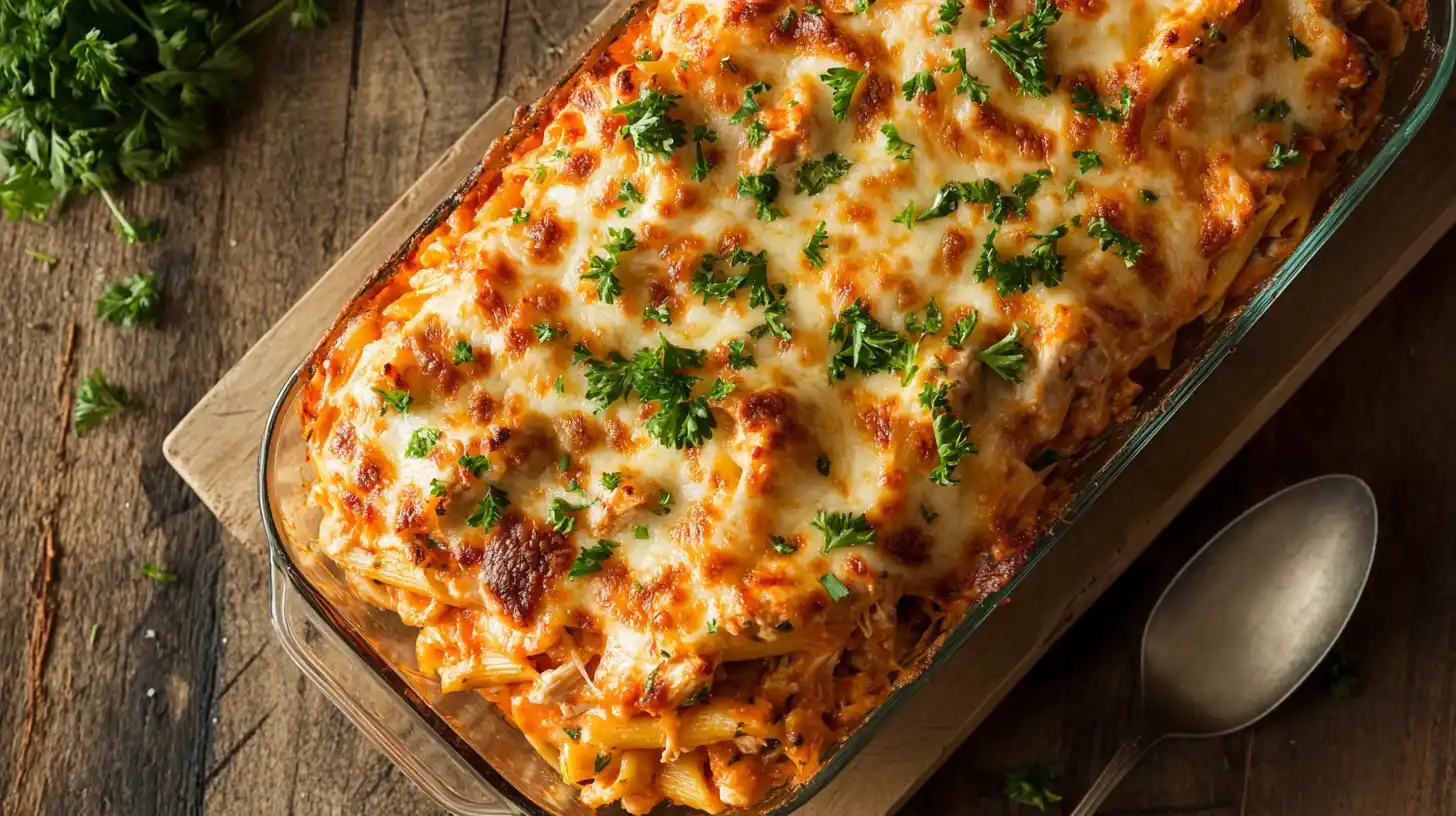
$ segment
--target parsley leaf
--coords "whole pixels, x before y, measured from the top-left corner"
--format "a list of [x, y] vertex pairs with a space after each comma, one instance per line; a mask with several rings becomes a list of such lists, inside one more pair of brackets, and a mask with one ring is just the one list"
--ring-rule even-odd
[[618, 201], [626, 203], [645, 203], [645, 195], [628, 179], [624, 179], [619, 182], [618, 193], [616, 197]]
[[900, 86], [905, 101], [912, 101], [918, 93], [931, 94], [936, 91], [933, 75], [930, 71], [922, 71], [915, 74]]
[[727, 365], [731, 368], [737, 370], [757, 367], [756, 359], [750, 355], [744, 353], [746, 342], [742, 340], [728, 341], [728, 350]]
[[1103, 162], [1099, 152], [1095, 150], [1078, 150], [1073, 152], [1072, 155], [1078, 162], [1080, 172], [1084, 174], [1095, 169], [1099, 169], [1103, 167]]
[[1128, 86], [1121, 86], [1121, 102], [1119, 108], [1110, 108], [1103, 105], [1096, 91], [1084, 84], [1076, 84], [1072, 90], [1072, 106], [1074, 111], [1101, 121], [1116, 123], [1122, 123], [1130, 109], [1131, 92]]
[[777, 552], [781, 554], [791, 554], [797, 551], [798, 547], [788, 542], [784, 537], [778, 536], [770, 536], [770, 546]]
[[501, 519], [505, 507], [510, 506], [510, 501], [506, 492], [498, 487], [490, 486], [481, 500], [477, 508], [466, 520], [467, 525], [488, 531]]
[[820, 577], [819, 581], [826, 591], [833, 602], [839, 602], [846, 598], [851, 594], [849, 589], [838, 577], [831, 573], [826, 573]]
[[943, 411], [934, 415], [932, 421], [933, 432], [940, 462], [929, 474], [930, 481], [943, 486], [953, 486], [959, 484], [959, 480], [954, 477], [954, 471], [964, 457], [978, 453], [978, 447], [969, 441], [969, 426], [957, 417], [946, 407]]
[[909, 231], [913, 231], [914, 224], [916, 223], [915, 207], [914, 200], [907, 202], [906, 206], [896, 217], [892, 219], [892, 223], [903, 223]]
[[556, 532], [564, 534], [569, 533], [574, 529], [576, 518], [572, 513], [589, 508], [590, 504], [576, 505], [562, 498], [558, 497], [552, 500], [548, 510], [547, 521]]
[[856, 71], [846, 67], [835, 67], [828, 70], [818, 77], [832, 90], [832, 113], [839, 122], [844, 120], [851, 102], [854, 89], [864, 76], [864, 72]]
[[1010, 382], [1020, 382], [1020, 373], [1026, 370], [1027, 366], [1025, 360], [1026, 350], [1020, 338], [1022, 324], [1016, 324], [1008, 334], [990, 346], [975, 354], [976, 358], [998, 376]]
[[109, 283], [103, 289], [95, 304], [95, 316], [122, 327], [131, 327], [137, 324], [155, 325], [162, 300], [155, 273], [130, 275], [122, 280]]
[[915, 146], [901, 138], [895, 125], [887, 122], [881, 127], [880, 131], [886, 138], [886, 148], [896, 160], [907, 161], [912, 160]]
[[1035, 6], [1026, 16], [1010, 25], [1005, 36], [992, 37], [989, 46], [991, 51], [1002, 60], [1018, 82], [1022, 92], [1036, 98], [1044, 98], [1050, 93], [1046, 86], [1047, 72], [1044, 54], [1047, 47], [1046, 30], [1061, 17], [1061, 11], [1051, 0], [1036, 0]]
[[812, 266], [822, 269], [826, 265], [822, 252], [827, 244], [826, 221], [819, 221], [809, 241], [802, 249], [802, 253]]
[[76, 391], [72, 416], [72, 424], [77, 436], [83, 436], [117, 412], [124, 409], [136, 407], [136, 402], [125, 388], [108, 383], [100, 369], [96, 367], [90, 376], [83, 379]]
[[1098, 216], [1088, 220], [1086, 230], [1089, 236], [1100, 240], [1100, 249], [1105, 252], [1110, 248], [1123, 259], [1126, 267], [1133, 268], [1144, 251], [1141, 244], [1115, 229], [1105, 217]]
[[942, 327], [943, 317], [942, 313], [932, 296], [926, 308], [926, 316], [924, 322], [920, 321], [915, 311], [908, 313], [905, 319], [906, 331], [911, 333], [926, 334], [933, 334], [939, 332]]
[[757, 82], [744, 89], [744, 100], [742, 104], [728, 120], [733, 124], [741, 124], [747, 117], [759, 113], [762, 109], [755, 96], [771, 90], [772, 86], [764, 82]]
[[608, 472], [601, 475], [600, 480], [602, 487], [607, 490], [615, 490], [620, 486], [621, 480], [621, 472]]
[[757, 147], [763, 143], [769, 135], [769, 129], [759, 120], [755, 119], [749, 126], [745, 133], [745, 138], [748, 145], [752, 147]]
[[944, 35], [950, 34], [953, 27], [957, 25], [964, 9], [964, 4], [962, 0], [943, 0], [939, 7], [938, 12], [939, 21], [932, 28], [933, 33]]
[[545, 343], [566, 337], [567, 333], [564, 329], [557, 328], [544, 321], [533, 324], [532, 329], [538, 342]]
[[1292, 145], [1287, 147], [1281, 142], [1276, 142], [1270, 157], [1266, 162], [1264, 166], [1269, 169], [1274, 170], [1282, 169], [1292, 164], [1303, 162], [1306, 158], [1296, 150]]
[[429, 427], [423, 427], [415, 429], [408, 442], [405, 455], [410, 458], [426, 458], [434, 448], [442, 436], [442, 431], [438, 429]]
[[822, 476], [829, 477], [831, 470], [831, 461], [826, 454], [820, 453], [816, 458], [816, 469]]
[[447, 493], [447, 485], [438, 479], [432, 478], [429, 485], [429, 496], [438, 498], [445, 497]]
[[978, 321], [978, 312], [972, 311], [970, 314], [956, 321], [947, 338], [947, 342], [952, 348], [960, 349], [976, 326]]
[[831, 152], [821, 159], [804, 161], [797, 169], [795, 193], [813, 196], [823, 192], [828, 186], [841, 180], [851, 168], [851, 163], [843, 156], [836, 152]]
[[478, 478], [490, 469], [490, 462], [487, 456], [483, 455], [464, 454], [457, 459], [458, 464], [473, 476]]
[[956, 211], [963, 198], [966, 186], [957, 182], [951, 182], [942, 186], [929, 206], [917, 216], [916, 221], [922, 221], [947, 216]]
[[1038, 764], [1033, 764], [1026, 769], [1008, 774], [1004, 781], [1003, 792], [1011, 802], [1037, 808], [1042, 811], [1049, 805], [1060, 801], [1062, 797], [1050, 789], [1050, 784], [1061, 776], [1060, 768]]
[[773, 201], [777, 198], [780, 188], [780, 184], [774, 173], [774, 168], [770, 167], [758, 175], [739, 175], [737, 181], [737, 197], [752, 199], [756, 204], [757, 218], [762, 221], [772, 221], [785, 216], [783, 212], [771, 206]]
[[409, 413], [412, 397], [407, 391], [394, 389], [384, 390], [377, 388], [370, 389], [381, 397], [384, 403], [379, 411], [381, 415], [385, 413], [386, 408], [391, 408], [402, 414]]
[[178, 581], [178, 576], [164, 571], [155, 565], [150, 563], [145, 563], [141, 566], [140, 570], [143, 575], [155, 581], [163, 583], [170, 583]]
[[612, 113], [625, 115], [629, 121], [619, 129], [619, 136], [631, 139], [638, 152], [644, 155], [654, 155], [664, 160], [670, 158], [676, 149], [686, 144], [687, 129], [684, 122], [671, 116], [668, 112], [677, 107], [677, 100], [682, 97], [678, 94], [663, 94], [649, 87], [636, 101], [617, 105], [611, 109]]
[[608, 304], [614, 303], [615, 297], [622, 292], [621, 282], [615, 273], [622, 253], [633, 249], [637, 246], [634, 232], [628, 228], [608, 228], [609, 241], [604, 248], [605, 255], [594, 255], [589, 258], [589, 272], [580, 276], [586, 280], [596, 280], [599, 299]]
[[1139, 189], [1139, 195], [1142, 201], [1146, 203], [1153, 203], [1159, 200], [1159, 196], [1155, 191], [1145, 188]]
[[464, 340], [457, 340], [452, 347], [452, 363], [456, 365], [474, 361], [473, 353], [473, 349], [470, 343]]
[[1275, 100], [1258, 105], [1253, 113], [1257, 122], [1273, 122], [1282, 121], [1289, 116], [1292, 110], [1288, 102], [1281, 100]]
[[821, 552], [827, 553], [839, 547], [862, 545], [873, 545], [877, 539], [877, 532], [868, 522], [865, 514], [830, 512], [820, 509], [810, 525], [824, 534], [824, 542]]
[[[620, 546], [618, 542], [601, 538], [595, 546], [582, 548], [579, 553], [568, 573], [568, 578], [574, 580], [600, 571], [602, 563], [611, 558], [614, 549]], [[598, 763], [605, 767], [600, 761], [601, 757], [598, 757]], [[600, 774], [601, 766], [595, 771]]]
[[1292, 33], [1288, 35], [1288, 41], [1292, 57], [1295, 61], [1312, 56], [1312, 52], [1308, 47]]
[[694, 164], [690, 171], [690, 178], [694, 181], [702, 182], [714, 166], [704, 155], [703, 142], [716, 142], [718, 138], [718, 133], [702, 125], [695, 128], [693, 135], [693, 140], [695, 144], [696, 156]]
[[902, 369], [896, 356], [903, 354], [907, 341], [895, 331], [884, 327], [868, 312], [860, 301], [856, 300], [852, 305], [841, 311], [828, 336], [831, 342], [841, 342], [841, 349], [830, 359], [828, 367], [830, 381], [844, 379], [848, 370], [853, 369], [865, 374]]
[[951, 52], [954, 63], [941, 69], [941, 73], [952, 73], [958, 71], [963, 75], [955, 89], [956, 93], [962, 95], [968, 94], [974, 102], [983, 104], [989, 100], [989, 86], [981, 82], [978, 77], [970, 73], [967, 66], [966, 50], [962, 48], [954, 48]]
[[513, 208], [511, 211], [511, 222], [516, 225], [528, 223], [530, 217], [530, 211], [523, 208]]

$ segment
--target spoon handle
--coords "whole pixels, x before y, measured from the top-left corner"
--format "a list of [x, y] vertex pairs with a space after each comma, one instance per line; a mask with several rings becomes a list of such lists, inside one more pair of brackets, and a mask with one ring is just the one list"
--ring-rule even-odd
[[1083, 797], [1071, 816], [1092, 816], [1113, 790], [1154, 744], [1162, 739], [1162, 735], [1152, 733], [1145, 724], [1139, 724], [1132, 736], [1127, 739], [1096, 781]]

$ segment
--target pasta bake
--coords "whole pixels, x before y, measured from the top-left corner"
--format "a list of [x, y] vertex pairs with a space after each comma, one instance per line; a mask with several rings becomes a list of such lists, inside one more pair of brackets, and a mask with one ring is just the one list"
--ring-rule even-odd
[[591, 805], [647, 813], [665, 801], [711, 813], [753, 806], [814, 776], [828, 750], [923, 664], [942, 634], [1008, 580], [1067, 497], [1057, 466], [1132, 411], [1144, 372], [1166, 362], [1179, 327], [1217, 311], [1268, 273], [1301, 239], [1342, 157], [1360, 145], [1376, 122], [1389, 64], [1425, 17], [1421, 1], [1051, 0], [660, 0], [640, 3], [610, 42], [588, 59], [437, 225], [349, 305], [303, 367], [303, 429], [314, 474], [309, 501], [323, 512], [316, 549], [343, 568], [356, 592], [418, 628], [417, 665], [447, 692], [484, 694]]

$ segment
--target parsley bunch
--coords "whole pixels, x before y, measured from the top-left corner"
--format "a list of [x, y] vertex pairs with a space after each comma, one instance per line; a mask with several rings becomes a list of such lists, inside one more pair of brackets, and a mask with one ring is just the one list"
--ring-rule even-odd
[[1001, 59], [1019, 83], [1022, 92], [1036, 98], [1044, 98], [1050, 93], [1046, 85], [1048, 76], [1044, 53], [1047, 47], [1046, 36], [1047, 29], [1061, 17], [1060, 9], [1050, 0], [1036, 0], [1034, 8], [1023, 18], [1009, 25], [1006, 36], [993, 37], [990, 42], [990, 50]]
[[828, 361], [829, 382], [844, 379], [849, 368], [868, 374], [884, 371], [907, 371], [909, 364], [906, 351], [911, 344], [897, 332], [884, 326], [870, 314], [861, 302], [856, 300], [852, 305], [841, 311], [828, 336], [829, 341], [841, 343], [841, 349]]
[[207, 123], [214, 110], [236, 99], [253, 66], [240, 43], [283, 12], [291, 10], [294, 26], [313, 27], [328, 19], [318, 0], [282, 0], [240, 27], [233, 8], [189, 0], [8, 0], [0, 3], [0, 145], [0, 206], [8, 218], [41, 221], [72, 193], [101, 192], [117, 218], [122, 239], [135, 243], [155, 237], [147, 222], [132, 223], [122, 215], [107, 191], [125, 179], [142, 183], [163, 180], [209, 143]]
[[717, 380], [707, 394], [693, 395], [694, 387], [702, 378], [684, 373], [688, 369], [700, 368], [706, 360], [707, 352], [676, 346], [661, 335], [658, 348], [642, 348], [630, 359], [613, 350], [604, 362], [588, 354], [579, 360], [587, 366], [587, 397], [600, 412], [619, 399], [627, 400], [635, 390], [644, 401], [656, 402], [658, 410], [646, 421], [646, 430], [659, 444], [676, 449], [694, 447], [711, 438], [717, 423], [709, 408], [709, 400], [722, 399], [731, 389], [731, 385]]

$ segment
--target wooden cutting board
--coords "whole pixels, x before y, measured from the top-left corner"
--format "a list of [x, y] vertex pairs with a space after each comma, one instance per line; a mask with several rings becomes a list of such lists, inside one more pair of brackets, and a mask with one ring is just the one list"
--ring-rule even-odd
[[[803, 814], [886, 813], [898, 807], [951, 754], [1054, 641], [1129, 564], [1409, 270], [1456, 219], [1456, 163], [1449, 160], [1449, 146], [1456, 142], [1456, 104], [1449, 93], [1419, 136], [1362, 205], [1230, 358], [1015, 592], [1014, 602], [1000, 609], [885, 727]], [[493, 139], [508, 127], [516, 101], [504, 97], [467, 131], [321, 278], [197, 405], [165, 439], [165, 456], [229, 531], [267, 557], [256, 500], [256, 456], [265, 418], [276, 393], [367, 274], [387, 258], [479, 159]], [[605, 10], [593, 25], [600, 30], [626, 3]]]

